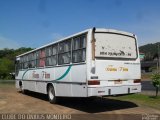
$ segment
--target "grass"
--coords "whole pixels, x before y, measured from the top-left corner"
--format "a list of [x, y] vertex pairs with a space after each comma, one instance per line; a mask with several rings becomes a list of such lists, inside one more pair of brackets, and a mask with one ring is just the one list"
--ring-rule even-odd
[[15, 87], [15, 81], [8, 81], [0, 80], [0, 88]]
[[154, 73], [150, 73], [146, 74], [142, 74], [141, 79], [144, 80], [150, 80], [151, 79], [151, 75]]
[[152, 72], [142, 73], [141, 75], [141, 79], [144, 80], [150, 80], [152, 75], [155, 73], [160, 72], [160, 67], [157, 71], [157, 68], [151, 68], [152, 70]]
[[133, 94], [129, 95], [123, 96], [112, 97], [110, 98], [124, 101], [129, 101], [133, 102], [138, 105], [140, 106], [144, 106], [154, 108], [160, 110], [160, 96], [156, 97], [155, 96], [151, 96], [139, 94]]

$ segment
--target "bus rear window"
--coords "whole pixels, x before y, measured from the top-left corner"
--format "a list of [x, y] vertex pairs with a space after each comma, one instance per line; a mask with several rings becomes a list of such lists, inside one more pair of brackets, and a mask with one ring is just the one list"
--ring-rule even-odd
[[137, 57], [136, 40], [134, 37], [127, 36], [118, 34], [104, 33], [95, 33], [95, 40], [96, 38], [95, 47], [95, 57], [106, 58], [110, 58], [110, 59], [112, 58], [117, 59], [115, 58], [120, 59], [118, 58], [125, 59], [136, 59]]

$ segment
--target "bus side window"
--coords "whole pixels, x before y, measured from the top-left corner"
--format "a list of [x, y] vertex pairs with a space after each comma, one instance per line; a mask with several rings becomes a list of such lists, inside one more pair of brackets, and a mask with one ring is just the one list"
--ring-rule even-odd
[[52, 60], [52, 46], [50, 46], [46, 48], [46, 66], [52, 66], [53, 65]]
[[28, 56], [28, 67], [31, 68], [32, 68], [31, 59], [32, 61], [32, 54], [31, 52]]
[[16, 64], [15, 75], [18, 76], [19, 71], [20, 67], [20, 63], [19, 62], [21, 61], [17, 60], [16, 59], [15, 64]]
[[73, 63], [84, 62], [86, 58], [86, 36], [85, 35], [81, 35], [83, 36], [75, 37], [73, 40], [73, 45], [72, 43], [73, 48], [72, 55], [72, 61]]
[[24, 65], [24, 69], [27, 69], [28, 67], [28, 62], [25, 62]]
[[54, 45], [52, 49], [52, 59], [53, 65], [56, 65], [57, 64], [57, 60], [58, 50], [58, 44], [56, 45]]
[[29, 63], [28, 59], [28, 55], [24, 55], [26, 56], [23, 56], [23, 66], [24, 64], [23, 68], [26, 69], [28, 68], [28, 61]]
[[23, 57], [20, 57], [20, 69], [23, 69]]
[[40, 50], [36, 51], [36, 67], [39, 67], [40, 55], [40, 51], [38, 51]]
[[30, 63], [29, 61], [30, 65], [30, 66], [28, 67], [33, 68], [36, 66], [36, 53], [34, 52], [30, 54]]
[[59, 47], [58, 58], [58, 63], [59, 65], [66, 64], [70, 63], [71, 53], [71, 40], [66, 40], [66, 41], [59, 43]]
[[45, 49], [41, 49], [43, 50], [40, 50], [40, 56], [39, 67], [44, 67], [45, 65]]

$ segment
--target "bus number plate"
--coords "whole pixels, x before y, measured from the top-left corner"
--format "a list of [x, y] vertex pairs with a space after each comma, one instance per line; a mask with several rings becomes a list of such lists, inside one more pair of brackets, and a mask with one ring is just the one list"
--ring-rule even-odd
[[116, 80], [115, 79], [114, 84], [122, 84], [122, 80]]

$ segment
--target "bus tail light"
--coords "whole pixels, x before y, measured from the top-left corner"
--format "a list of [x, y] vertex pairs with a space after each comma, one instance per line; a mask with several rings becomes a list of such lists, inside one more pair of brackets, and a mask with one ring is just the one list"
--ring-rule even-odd
[[100, 85], [100, 81], [98, 80], [89, 80], [88, 83], [88, 85]]
[[135, 78], [134, 83], [141, 83], [141, 79], [136, 79]]

